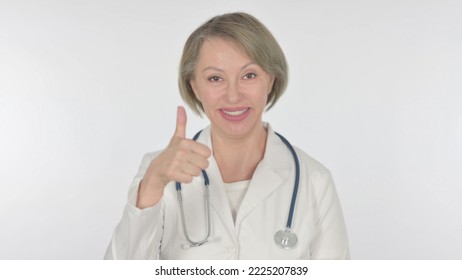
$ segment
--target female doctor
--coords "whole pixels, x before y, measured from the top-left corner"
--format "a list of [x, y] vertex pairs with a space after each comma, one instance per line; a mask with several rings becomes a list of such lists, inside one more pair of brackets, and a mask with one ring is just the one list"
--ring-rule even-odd
[[243, 13], [230, 13], [210, 19], [191, 34], [184, 47], [179, 74], [179, 86], [182, 98], [197, 114], [205, 113], [211, 123], [194, 140], [186, 138], [186, 114], [183, 106], [177, 109], [176, 131], [164, 150], [145, 155], [131, 186], [122, 219], [116, 228], [105, 256], [107, 259], [349, 259], [349, 250], [344, 219], [331, 175], [325, 167], [275, 133], [270, 125], [262, 121], [262, 113], [273, 106], [284, 92], [288, 77], [285, 56], [271, 33], [253, 16]]

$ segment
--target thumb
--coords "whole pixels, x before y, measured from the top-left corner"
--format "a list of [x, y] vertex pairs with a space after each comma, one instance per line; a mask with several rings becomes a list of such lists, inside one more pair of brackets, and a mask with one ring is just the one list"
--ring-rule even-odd
[[174, 136], [177, 136], [182, 138], [186, 138], [186, 128], [187, 118], [185, 108], [182, 106], [178, 106], [177, 109], [177, 113], [176, 128]]

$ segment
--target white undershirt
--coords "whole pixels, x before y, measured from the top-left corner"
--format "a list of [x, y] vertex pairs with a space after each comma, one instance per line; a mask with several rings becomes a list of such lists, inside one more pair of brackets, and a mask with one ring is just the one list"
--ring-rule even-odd
[[232, 183], [225, 183], [224, 185], [228, 198], [230, 207], [232, 212], [233, 219], [234, 223], [236, 220], [236, 216], [242, 201], [245, 195], [250, 183], [250, 179], [245, 181], [241, 181]]

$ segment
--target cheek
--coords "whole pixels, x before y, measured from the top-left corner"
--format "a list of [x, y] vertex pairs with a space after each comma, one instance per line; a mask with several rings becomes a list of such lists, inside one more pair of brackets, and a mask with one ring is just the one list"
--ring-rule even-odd
[[219, 102], [219, 101], [221, 94], [219, 90], [208, 87], [209, 88], [203, 87], [200, 91], [198, 95], [200, 96], [200, 101], [201, 101], [204, 108], [208, 108], [212, 107]]
[[255, 92], [255, 98], [256, 98], [262, 101], [265, 101], [265, 105], [267, 100], [270, 92], [271, 92], [271, 88], [267, 83], [263, 83]]
[[260, 104], [261, 104], [263, 109], [262, 109], [263, 111], [265, 107], [266, 107], [268, 99], [269, 94], [268, 94], [264, 93], [266, 94], [261, 95]]
[[195, 80], [190, 82], [191, 86], [196, 97], [203, 105], [205, 107], [206, 104], [205, 104], [211, 95], [210, 90], [207, 86], [205, 86], [204, 82], [200, 80]]

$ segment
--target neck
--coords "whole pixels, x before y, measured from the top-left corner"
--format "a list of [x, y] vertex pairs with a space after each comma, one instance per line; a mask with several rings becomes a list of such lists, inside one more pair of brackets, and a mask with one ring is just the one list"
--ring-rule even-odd
[[256, 168], [264, 156], [267, 134], [266, 128], [262, 125], [255, 129], [255, 131], [245, 137], [239, 138], [232, 138], [224, 136], [214, 132], [212, 128], [212, 137], [213, 153], [218, 165], [224, 183], [229, 183], [251, 179]]

